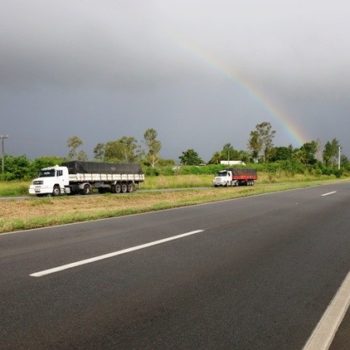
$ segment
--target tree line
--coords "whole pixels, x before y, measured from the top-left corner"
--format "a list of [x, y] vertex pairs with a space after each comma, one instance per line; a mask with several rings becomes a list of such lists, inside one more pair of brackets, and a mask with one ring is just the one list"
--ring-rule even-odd
[[[313, 168], [322, 173], [329, 174], [334, 173], [337, 167], [340, 142], [335, 138], [326, 142], [322, 149], [319, 141], [315, 140], [304, 143], [300, 148], [295, 148], [291, 145], [285, 146], [275, 146], [273, 141], [276, 133], [269, 122], [263, 122], [256, 125], [249, 135], [246, 150], [237, 150], [229, 143], [224, 144], [221, 150], [215, 151], [207, 164], [212, 165], [217, 165], [223, 160], [238, 160], [248, 163], [264, 165], [266, 169], [271, 169], [279, 164], [287, 169], [309, 169]], [[178, 162], [171, 159], [163, 159], [160, 155], [162, 144], [155, 129], [149, 128], [144, 133], [141, 142], [131, 136], [124, 136], [118, 139], [96, 144], [93, 150], [94, 161], [100, 161], [120, 163], [132, 163], [136, 162], [142, 164], [149, 175], [158, 174], [160, 168], [173, 167], [178, 163], [184, 166], [195, 166], [204, 165], [205, 163], [196, 150], [192, 148], [184, 150], [178, 158]], [[68, 149], [66, 157], [40, 157], [34, 160], [29, 160], [25, 155], [17, 157], [8, 155], [5, 158], [5, 174], [4, 178], [8, 180], [28, 178], [34, 177], [40, 168], [54, 165], [69, 160], [78, 160], [85, 161], [90, 159], [83, 149], [84, 141], [78, 136], [73, 136], [68, 138], [66, 145]], [[350, 170], [350, 162], [346, 156], [342, 154], [341, 159], [342, 169]]]
[[[106, 142], [107, 143], [99, 143], [93, 148], [94, 160], [119, 163], [130, 163], [141, 162], [153, 168], [161, 161], [160, 155], [161, 143], [158, 139], [158, 134], [156, 130], [151, 127], [144, 132], [143, 139], [144, 148], [139, 144], [136, 138], [128, 136], [124, 136], [118, 139]], [[68, 154], [67, 156], [68, 160], [80, 160], [84, 161], [89, 159], [87, 155], [81, 148], [83, 142], [81, 138], [77, 136], [72, 136], [67, 140]]]
[[[272, 125], [268, 122], [263, 122], [256, 125], [255, 129], [251, 131], [249, 137], [247, 145], [247, 150], [237, 150], [229, 143], [225, 144], [221, 150], [214, 153], [207, 164], [217, 164], [224, 160], [240, 160], [249, 163], [268, 163], [282, 161], [294, 161], [306, 166], [312, 166], [321, 163], [327, 167], [333, 167], [337, 165], [339, 148], [341, 147], [339, 141], [335, 138], [325, 144], [322, 151], [320, 141], [314, 140], [305, 143], [299, 148], [295, 148], [291, 145], [287, 146], [274, 146], [273, 140], [277, 131], [272, 129]], [[195, 150], [191, 149], [186, 151], [179, 157], [182, 164], [193, 165], [198, 165], [204, 162]], [[349, 166], [349, 159], [343, 154], [340, 162], [345, 166]]]

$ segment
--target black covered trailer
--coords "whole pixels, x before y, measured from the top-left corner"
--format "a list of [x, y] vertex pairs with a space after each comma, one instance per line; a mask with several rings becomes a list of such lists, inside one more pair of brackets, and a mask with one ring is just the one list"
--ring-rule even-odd
[[140, 183], [144, 181], [144, 174], [140, 165], [138, 164], [120, 164], [100, 162], [70, 161], [62, 164], [62, 167], [66, 167], [68, 169], [69, 179], [69, 184], [64, 191], [67, 193], [78, 193], [89, 194], [94, 187], [101, 193], [107, 192], [120, 193], [132, 192], [138, 187]]
[[70, 174], [89, 174], [87, 173], [94, 174], [143, 174], [142, 167], [138, 164], [123, 164], [99, 162], [75, 161], [70, 161], [62, 164], [62, 166], [66, 166]]
[[257, 178], [257, 171], [254, 169], [235, 168], [231, 168], [233, 169], [229, 169], [232, 173], [233, 178], [236, 179], [245, 179], [256, 180]]

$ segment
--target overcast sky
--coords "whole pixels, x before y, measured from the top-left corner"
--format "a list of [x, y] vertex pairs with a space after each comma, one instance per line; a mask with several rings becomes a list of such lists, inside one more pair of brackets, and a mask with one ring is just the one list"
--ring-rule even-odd
[[236, 149], [246, 149], [249, 133], [260, 122], [269, 120], [276, 131], [275, 144], [299, 146], [300, 139], [304, 142], [317, 139], [323, 143], [335, 137], [339, 140], [346, 154], [350, 156], [350, 96], [350, 2], [343, 0], [237, 0], [146, 0], [0, 0], [0, 134], [9, 134], [5, 150], [12, 155], [25, 154], [31, 158], [44, 155], [67, 155], [67, 138], [77, 134], [84, 142], [84, 150], [91, 156], [95, 144], [133, 135], [140, 141], [146, 128], [156, 128], [162, 144], [162, 157], [177, 159], [185, 149], [193, 148], [206, 160], [226, 143], [231, 143]]

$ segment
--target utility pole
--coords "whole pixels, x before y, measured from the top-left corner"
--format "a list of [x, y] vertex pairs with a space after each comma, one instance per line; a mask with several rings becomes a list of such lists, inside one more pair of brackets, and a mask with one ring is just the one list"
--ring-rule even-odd
[[4, 173], [5, 161], [4, 156], [5, 158], [4, 142], [5, 139], [8, 139], [8, 135], [0, 135], [1, 142], [2, 148], [2, 153], [1, 151], [2, 157], [2, 179], [4, 179]]
[[340, 170], [341, 160], [341, 148], [339, 145], [338, 150], [338, 170]]

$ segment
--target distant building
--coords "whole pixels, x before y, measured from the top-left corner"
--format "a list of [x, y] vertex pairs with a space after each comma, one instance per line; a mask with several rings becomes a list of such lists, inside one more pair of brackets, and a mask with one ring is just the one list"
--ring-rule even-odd
[[223, 165], [227, 165], [232, 166], [237, 165], [241, 165], [245, 166], [246, 165], [243, 161], [239, 160], [229, 160], [227, 161], [224, 160], [220, 161], [220, 164]]

